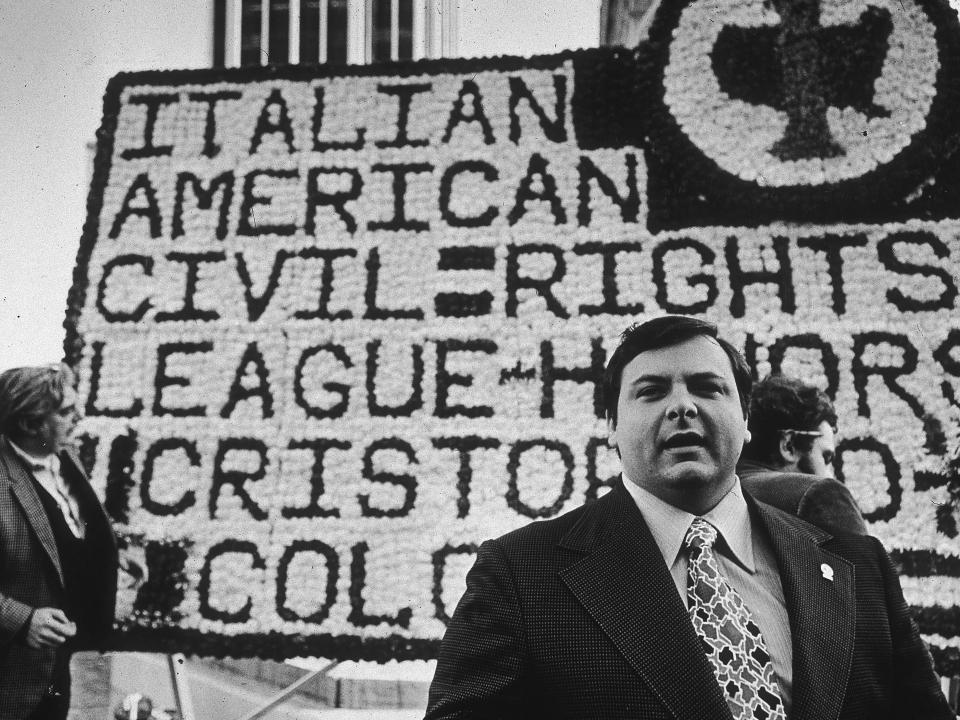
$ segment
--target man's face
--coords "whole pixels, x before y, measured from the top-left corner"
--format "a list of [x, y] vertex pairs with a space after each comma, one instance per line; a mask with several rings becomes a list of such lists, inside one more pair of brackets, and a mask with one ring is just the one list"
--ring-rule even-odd
[[54, 453], [58, 452], [70, 444], [72, 434], [80, 417], [77, 406], [78, 395], [71, 387], [65, 387], [62, 400], [59, 408], [47, 416], [39, 431], [41, 441], [45, 450]]
[[640, 353], [622, 370], [617, 423], [607, 422], [611, 440], [618, 447], [625, 473], [630, 480], [672, 505], [696, 514], [706, 513], [726, 494], [735, 481], [734, 471], [747, 435], [747, 423], [743, 415], [730, 361], [718, 343], [707, 336], [699, 336], [676, 345]]
[[799, 472], [830, 478], [834, 478], [833, 462], [836, 450], [834, 432], [830, 424], [823, 420], [816, 430], [820, 434], [813, 438], [813, 442], [809, 451], [798, 450], [799, 456], [797, 462], [797, 468]]

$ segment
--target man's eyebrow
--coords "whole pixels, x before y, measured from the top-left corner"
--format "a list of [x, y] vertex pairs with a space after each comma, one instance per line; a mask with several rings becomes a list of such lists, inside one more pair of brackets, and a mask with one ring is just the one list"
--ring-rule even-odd
[[[726, 382], [726, 378], [721, 374], [713, 371], [703, 371], [688, 374], [684, 376], [686, 380], [702, 381], [707, 380]], [[629, 382], [630, 386], [646, 382], [659, 383], [666, 383], [670, 382], [670, 378], [666, 375], [660, 375], [652, 373], [646, 373]]]
[[664, 375], [659, 375], [651, 373], [647, 373], [636, 378], [629, 382], [630, 385], [635, 385], [646, 382], [660, 383], [664, 383], [668, 382], [668, 378]]
[[687, 378], [695, 380], [717, 380], [726, 382], [726, 378], [722, 374], [712, 371], [702, 371], [704, 372], [693, 373], [687, 376]]

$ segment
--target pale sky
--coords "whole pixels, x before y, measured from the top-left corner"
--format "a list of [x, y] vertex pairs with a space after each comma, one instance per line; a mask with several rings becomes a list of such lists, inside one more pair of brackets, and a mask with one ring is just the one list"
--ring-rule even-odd
[[[4, 116], [0, 129], [0, 368], [51, 362], [61, 359], [66, 298], [84, 220], [92, 151], [88, 148], [100, 123], [103, 93], [110, 76], [125, 70], [207, 67], [211, 57], [211, 1], [195, 0], [0, 0], [0, 47], [4, 48], [0, 79], [0, 107]], [[550, 0], [523, 2], [516, 0], [463, 0], [459, 5], [461, 55], [546, 54], [568, 48], [596, 46], [598, 37], [600, 0]]]

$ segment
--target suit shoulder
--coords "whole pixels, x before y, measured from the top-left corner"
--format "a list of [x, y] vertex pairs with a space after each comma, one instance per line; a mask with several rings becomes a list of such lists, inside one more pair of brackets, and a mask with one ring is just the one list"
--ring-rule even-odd
[[817, 542], [823, 542], [832, 537], [831, 533], [816, 525], [800, 517], [793, 511], [784, 508], [752, 493], [748, 493], [750, 498], [770, 529], [773, 524], [788, 532], [807, 536]]
[[824, 543], [822, 547], [842, 556], [868, 556], [872, 557], [889, 555], [879, 539], [870, 535], [834, 535]]
[[795, 473], [788, 473], [777, 471], [762, 471], [741, 475], [741, 484], [744, 490], [759, 500], [788, 512], [795, 513], [804, 495], [809, 489], [813, 476]]
[[741, 485], [750, 491], [754, 491], [770, 487], [780, 488], [785, 487], [791, 487], [801, 489], [806, 489], [813, 485], [820, 478], [809, 474], [771, 470], [740, 475]]
[[851, 494], [848, 488], [841, 482], [833, 478], [828, 477], [810, 476], [812, 479], [807, 493], [826, 493], [846, 496]]
[[859, 508], [848, 487], [838, 480], [826, 477], [814, 477], [805, 491], [801, 500], [801, 507], [816, 504], [817, 507], [824, 508], [836, 507], [841, 508], [856, 507], [856, 515], [860, 514]]
[[0, 483], [5, 484], [11, 484], [13, 479], [10, 469], [10, 464], [18, 461], [9, 450], [4, 441], [0, 438]]
[[554, 518], [534, 521], [494, 539], [492, 541], [506, 549], [517, 547], [536, 545], [552, 546], [577, 533], [581, 529], [585, 527], [593, 529], [610, 513], [608, 506], [611, 500], [609, 495], [596, 500], [591, 500]]
[[515, 544], [542, 541], [556, 541], [563, 537], [569, 529], [575, 525], [580, 518], [589, 509], [591, 502], [553, 518], [541, 520], [535, 520], [493, 540], [507, 547]]

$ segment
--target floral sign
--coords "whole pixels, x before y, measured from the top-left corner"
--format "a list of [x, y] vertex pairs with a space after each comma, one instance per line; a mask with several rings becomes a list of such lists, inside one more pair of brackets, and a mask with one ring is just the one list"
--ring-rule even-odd
[[479, 542], [535, 519], [552, 517], [605, 493], [618, 475], [618, 460], [607, 444], [599, 378], [620, 331], [629, 323], [664, 313], [696, 314], [715, 321], [743, 350], [758, 376], [779, 370], [817, 383], [834, 398], [840, 415], [837, 471], [902, 569], [905, 593], [942, 672], [960, 668], [960, 545], [951, 505], [957, 480], [944, 469], [960, 444], [960, 243], [957, 103], [960, 26], [946, 3], [911, 0], [834, 1], [697, 0], [665, 4], [652, 24], [650, 41], [635, 50], [599, 49], [524, 59], [448, 60], [347, 68], [295, 67], [121, 74], [108, 87], [89, 206], [67, 317], [67, 356], [79, 371], [85, 409], [82, 448], [122, 539], [132, 575], [119, 591], [117, 647], [273, 657], [305, 655], [386, 660], [433, 657]]

